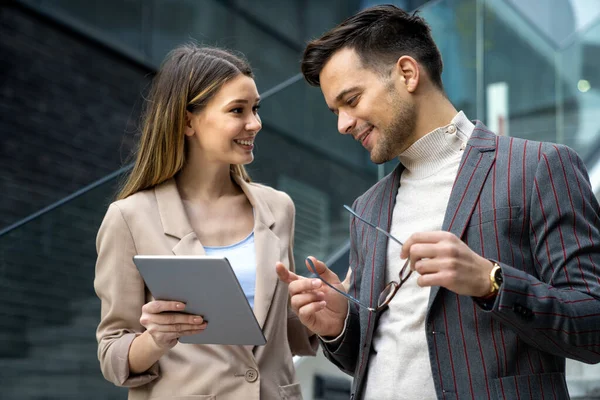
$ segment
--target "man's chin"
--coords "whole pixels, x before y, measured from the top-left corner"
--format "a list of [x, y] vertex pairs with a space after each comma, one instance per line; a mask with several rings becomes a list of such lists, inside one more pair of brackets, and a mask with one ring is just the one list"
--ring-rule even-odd
[[378, 154], [374, 152], [370, 154], [370, 159], [374, 164], [379, 165], [380, 165], [392, 160], [394, 158], [393, 156]]

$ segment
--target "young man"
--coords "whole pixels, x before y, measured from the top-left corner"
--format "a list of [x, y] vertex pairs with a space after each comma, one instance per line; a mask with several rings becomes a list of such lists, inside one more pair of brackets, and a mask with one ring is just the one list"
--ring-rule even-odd
[[[320, 279], [305, 279], [278, 268], [280, 280], [289, 284], [292, 306], [303, 323], [321, 337], [327, 357], [342, 370], [354, 376], [352, 399], [424, 399], [569, 398], [564, 375], [566, 357], [590, 363], [600, 362], [600, 281], [595, 267], [600, 268], [598, 203], [591, 190], [585, 166], [575, 152], [565, 146], [497, 136], [479, 122], [472, 122], [449, 102], [443, 90], [441, 57], [424, 20], [392, 6], [375, 6], [357, 14], [306, 46], [301, 71], [310, 84], [320, 86], [329, 108], [338, 116], [338, 131], [361, 142], [377, 164], [399, 157], [399, 166], [354, 202], [353, 208], [365, 221], [351, 219], [350, 275], [345, 284], [321, 262], [311, 258]], [[405, 243], [400, 245], [369, 225], [369, 221]], [[333, 291], [323, 280], [358, 300], [360, 305]]]

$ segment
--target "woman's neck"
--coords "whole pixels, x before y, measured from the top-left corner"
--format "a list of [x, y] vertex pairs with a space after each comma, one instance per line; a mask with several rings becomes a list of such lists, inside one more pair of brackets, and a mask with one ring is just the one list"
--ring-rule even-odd
[[199, 165], [190, 160], [176, 176], [177, 185], [182, 199], [193, 202], [213, 202], [223, 197], [238, 194], [240, 190], [231, 178], [230, 167], [221, 165]]

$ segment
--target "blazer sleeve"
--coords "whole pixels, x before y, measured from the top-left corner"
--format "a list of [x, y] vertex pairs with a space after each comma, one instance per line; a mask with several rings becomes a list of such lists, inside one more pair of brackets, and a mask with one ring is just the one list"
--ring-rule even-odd
[[[292, 354], [302, 356], [315, 356], [319, 342], [315, 334], [310, 331], [302, 324], [297, 316], [292, 309], [288, 300], [288, 319], [287, 328], [288, 340]], [[290, 240], [288, 248], [288, 259], [290, 271], [295, 272], [295, 266], [293, 254], [294, 235], [295, 223], [295, 207], [291, 199], [288, 199], [287, 215], [291, 216], [291, 225]]]
[[[349, 375], [354, 376], [357, 364], [357, 359], [360, 347], [360, 320], [358, 306], [349, 303], [349, 309], [345, 324], [345, 328], [341, 335], [333, 341], [321, 341], [323, 347], [324, 355], [341, 370]], [[352, 218], [350, 224], [350, 253], [349, 258], [351, 275], [349, 279], [348, 293], [354, 297], [359, 298], [361, 277], [359, 274], [359, 257], [357, 249], [358, 244], [355, 226], [355, 218]], [[353, 209], [356, 209], [357, 200], [353, 205]]]
[[538, 277], [534, 277], [520, 270], [501, 263], [504, 280], [491, 312], [498, 318], [518, 332], [521, 338], [531, 345], [548, 353], [589, 363], [600, 363], [600, 279], [600, 255], [599, 206], [591, 188], [586, 170], [577, 154], [566, 146], [550, 144], [541, 154], [535, 175], [529, 211], [530, 235], [530, 245]]
[[133, 387], [141, 386], [159, 377], [158, 362], [143, 374], [131, 375], [129, 370], [128, 355], [130, 346], [135, 337], [141, 334], [144, 329], [139, 322], [142, 307], [145, 303], [145, 285], [133, 262], [133, 257], [136, 253], [135, 244], [129, 228], [118, 205], [112, 203], [109, 208], [98, 232], [96, 245], [98, 254], [94, 287], [97, 294], [101, 301], [101, 320], [97, 328], [98, 356], [102, 372], [105, 378], [118, 386]]

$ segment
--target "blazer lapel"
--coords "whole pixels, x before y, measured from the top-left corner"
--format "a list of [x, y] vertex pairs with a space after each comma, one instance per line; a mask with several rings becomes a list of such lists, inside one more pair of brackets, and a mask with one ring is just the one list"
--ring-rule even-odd
[[[475, 128], [467, 144], [450, 197], [444, 219], [442, 230], [454, 233], [457, 237], [462, 238], [468, 223], [472, 215], [482, 189], [495, 160], [496, 150], [496, 135], [487, 129], [480, 121], [476, 121]], [[439, 290], [437, 286], [431, 288], [428, 309], [428, 313]]]
[[157, 186], [154, 190], [163, 229], [165, 234], [173, 237], [179, 240], [172, 249], [174, 255], [206, 255], [205, 251], [190, 223], [184, 208], [182, 200], [179, 194], [175, 180], [172, 178]]
[[241, 180], [237, 179], [236, 180], [248, 198], [254, 209], [254, 235], [256, 254], [256, 281], [254, 305], [254, 313], [261, 328], [263, 329], [275, 291], [278, 284], [278, 280], [275, 269], [275, 265], [281, 254], [280, 239], [272, 230], [275, 220], [273, 215], [267, 204], [262, 200], [254, 187]]
[[[275, 222], [273, 214], [266, 203], [256, 193], [256, 189], [241, 180], [235, 179], [248, 198], [254, 209], [254, 235], [256, 254], [257, 271], [254, 306], [254, 313], [262, 329], [266, 320], [269, 309], [278, 281], [275, 270], [275, 264], [279, 259], [281, 252], [279, 239], [271, 229]], [[161, 220], [165, 234], [173, 237], [179, 240], [172, 249], [174, 255], [206, 255], [205, 251], [190, 223], [186, 213], [174, 179], [171, 179], [154, 188]]]
[[[357, 209], [358, 214], [373, 224], [389, 232], [391, 225], [391, 219], [392, 211], [394, 207], [399, 186], [401, 174], [404, 168], [400, 163], [396, 168], [381, 181], [372, 197], [372, 201], [366, 200], [362, 209]], [[368, 288], [373, 287], [372, 291], [360, 291], [366, 295], [363, 295], [362, 300], [368, 302], [372, 300], [371, 307], [376, 307], [379, 295], [385, 286], [388, 238], [370, 226], [364, 226], [366, 236], [376, 238], [373, 242], [366, 240], [373, 247], [368, 251], [369, 257], [364, 261], [368, 264], [372, 260], [373, 269], [372, 272], [373, 280], [371, 283], [367, 272], [367, 281], [364, 281], [363, 286], [366, 282]], [[356, 224], [365, 224], [357, 219]]]

